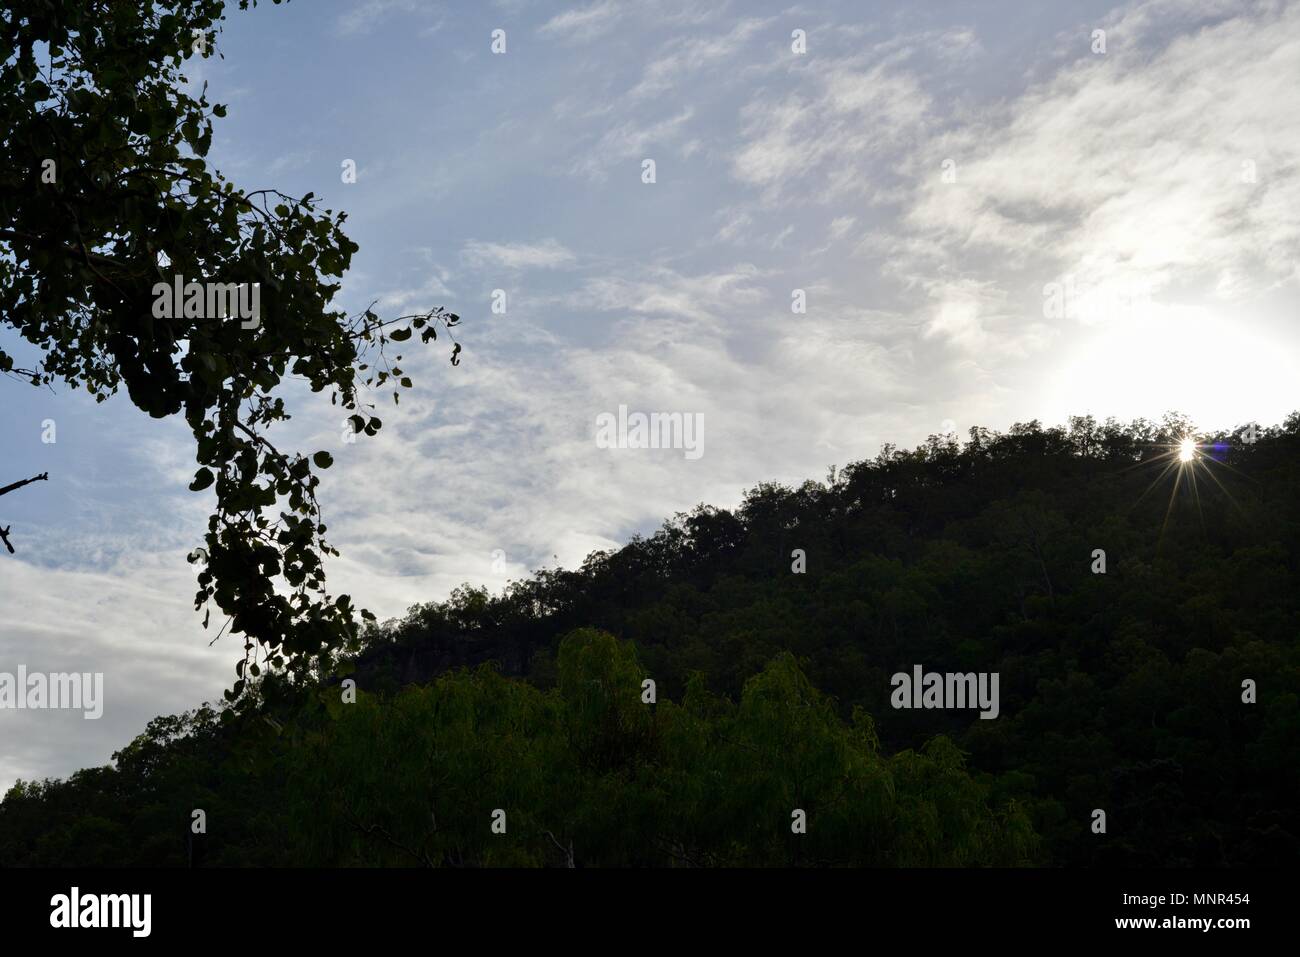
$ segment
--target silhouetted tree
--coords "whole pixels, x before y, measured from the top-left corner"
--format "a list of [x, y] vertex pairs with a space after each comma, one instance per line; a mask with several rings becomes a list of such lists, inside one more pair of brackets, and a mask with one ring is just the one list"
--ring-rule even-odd
[[[199, 565], [197, 607], [215, 604], [233, 630], [260, 644], [272, 663], [301, 672], [353, 639], [359, 626], [350, 598], [327, 593], [321, 556], [331, 553], [316, 500], [317, 470], [332, 464], [324, 450], [309, 457], [280, 450], [267, 438], [267, 427], [290, 416], [276, 388], [292, 374], [345, 410], [355, 432], [374, 435], [383, 424], [363, 398], [366, 387], [411, 387], [396, 361], [366, 357], [418, 332], [425, 343], [459, 320], [439, 307], [419, 315], [382, 319], [370, 309], [349, 317], [333, 301], [357, 246], [342, 232], [346, 214], [324, 209], [312, 194], [292, 198], [272, 188], [240, 189], [208, 166], [213, 123], [227, 108], [187, 92], [186, 61], [214, 56], [225, 4], [219, 0], [107, 4], [93, 0], [14, 4], [0, 12], [0, 281], [0, 321], [41, 351], [36, 368], [21, 369], [0, 349], [0, 371], [38, 386], [61, 381], [103, 400], [124, 385], [133, 403], [153, 417], [183, 416], [192, 433], [198, 467], [191, 490], [213, 489], [215, 505], [203, 546], [190, 559]], [[260, 291], [259, 315], [234, 319], [189, 282]], [[186, 301], [159, 310], [159, 296], [179, 285]], [[233, 691], [243, 690], [245, 658]]]

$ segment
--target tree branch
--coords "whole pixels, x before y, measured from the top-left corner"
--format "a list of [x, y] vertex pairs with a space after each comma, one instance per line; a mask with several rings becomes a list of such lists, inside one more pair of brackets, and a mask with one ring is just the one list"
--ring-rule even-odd
[[7, 494], [20, 488], [37, 481], [48, 480], [48, 473], [43, 473], [34, 477], [11, 484], [0, 489], [0, 496]]
[[544, 832], [555, 846], [566, 858], [566, 867], [569, 869], [575, 869], [575, 863], [573, 845], [571, 840], [567, 849], [559, 842], [550, 830], [545, 830]]
[[[48, 473], [43, 473], [34, 477], [11, 484], [0, 489], [0, 496], [4, 495], [37, 481], [48, 480]], [[0, 528], [0, 539], [3, 543], [10, 554], [17, 554], [9, 538], [9, 534], [12, 526]]]

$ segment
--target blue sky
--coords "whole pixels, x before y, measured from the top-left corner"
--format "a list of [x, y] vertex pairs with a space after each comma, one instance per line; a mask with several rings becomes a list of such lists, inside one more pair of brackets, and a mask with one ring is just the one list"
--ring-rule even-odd
[[[1295, 405], [1297, 248], [1300, 244], [1300, 11], [1297, 4], [1168, 0], [1139, 3], [759, 3], [325, 2], [295, 2], [229, 14], [219, 58], [191, 64], [187, 75], [230, 111], [218, 124], [210, 160], [241, 187], [314, 193], [349, 213], [349, 234], [362, 246], [342, 291], [350, 309], [377, 299], [386, 316], [444, 305], [462, 315], [463, 364], [451, 369], [441, 348], [410, 349], [402, 364], [418, 385], [397, 409], [388, 401], [381, 437], [345, 445], [337, 409], [288, 389], [296, 416], [279, 441], [335, 454], [322, 499], [341, 559], [331, 565], [332, 586], [387, 617], [468, 581], [496, 588], [540, 565], [573, 564], [702, 501], [729, 507], [760, 480], [799, 481], [934, 433], [1084, 413], [1153, 417], [1178, 408], [1208, 428], [1280, 421]], [[0, 484], [48, 469], [51, 479], [0, 501], [20, 554], [0, 557], [0, 669], [104, 671], [106, 704], [99, 722], [71, 713], [0, 712], [0, 784], [103, 762], [153, 717], [217, 698], [230, 679], [238, 642], [209, 643], [192, 608], [193, 572], [183, 555], [201, 541], [208, 500], [185, 490], [195, 465], [182, 424], [149, 420], [123, 398], [98, 406], [66, 388], [43, 392], [0, 381]], [[619, 407], [703, 415], [705, 452], [598, 448], [596, 418]], [[493, 289], [506, 291], [506, 314], [490, 312]], [[506, 53], [490, 51], [495, 29], [506, 31]], [[793, 290], [804, 290], [807, 312], [791, 312]], [[655, 160], [655, 183], [642, 182], [643, 160]], [[806, 53], [791, 50], [794, 30], [806, 32]], [[356, 162], [357, 182], [342, 182], [344, 161]], [[57, 442], [41, 442], [46, 420], [56, 423]]]

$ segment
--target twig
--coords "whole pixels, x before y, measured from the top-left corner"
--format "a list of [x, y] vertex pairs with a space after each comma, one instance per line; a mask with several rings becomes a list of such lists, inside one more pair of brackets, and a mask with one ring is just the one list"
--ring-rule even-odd
[[571, 840], [567, 850], [556, 838], [550, 830], [543, 831], [550, 839], [560, 852], [566, 856], [567, 864], [567, 868], [575, 870], [574, 853]]

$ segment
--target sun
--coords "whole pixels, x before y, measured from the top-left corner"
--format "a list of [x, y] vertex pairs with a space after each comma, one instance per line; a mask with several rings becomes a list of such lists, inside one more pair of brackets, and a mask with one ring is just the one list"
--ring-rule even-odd
[[[1222, 441], [1198, 442], [1195, 433], [1190, 429], [1181, 436], [1165, 434], [1160, 441], [1149, 446], [1150, 453], [1142, 456], [1125, 470], [1155, 468], [1159, 471], [1134, 503], [1134, 509], [1141, 502], [1168, 477], [1172, 476], [1169, 499], [1157, 546], [1162, 542], [1180, 496], [1189, 493], [1204, 532], [1205, 522], [1201, 509], [1200, 479], [1204, 479], [1214, 484], [1232, 507], [1240, 511], [1240, 507], [1216, 474], [1216, 470], [1223, 469], [1233, 473], [1238, 471], [1225, 460], [1230, 449], [1229, 443]], [[1183, 429], [1191, 424], [1185, 423]]]

